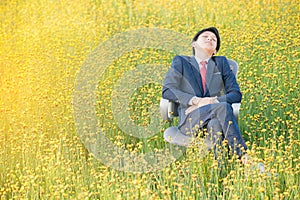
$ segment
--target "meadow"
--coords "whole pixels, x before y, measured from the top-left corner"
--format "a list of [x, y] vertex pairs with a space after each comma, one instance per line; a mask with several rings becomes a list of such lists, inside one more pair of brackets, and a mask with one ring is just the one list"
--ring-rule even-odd
[[[1, 0], [0, 5], [0, 187], [0, 199], [188, 199], [300, 199], [300, 162], [299, 158], [300, 134], [300, 104], [299, 91], [300, 83], [300, 3], [296, 0], [184, 0], [180, 1], [168, 0], [13, 0]], [[203, 155], [200, 144], [184, 150], [167, 144], [163, 139], [163, 131], [169, 124], [161, 119], [159, 113], [159, 103], [161, 96], [161, 81], [174, 56], [179, 53], [192, 54], [189, 41], [198, 30], [211, 26], [218, 27], [221, 37], [221, 49], [217, 54], [236, 60], [239, 65], [238, 80], [243, 96], [239, 118], [239, 126], [249, 147], [249, 154], [254, 163], [261, 162], [265, 164], [266, 173], [261, 173], [252, 165], [242, 166], [234, 156], [225, 157], [220, 166], [211, 153]], [[88, 117], [78, 122], [86, 113], [77, 112], [84, 99], [73, 99], [78, 95], [85, 97], [86, 88], [78, 89], [79, 75], [90, 66], [102, 67], [100, 75], [91, 70], [86, 82], [96, 77], [95, 102], [93, 106], [96, 120]], [[122, 168], [111, 161], [121, 155], [148, 155], [164, 152], [164, 156], [148, 160], [143, 168], [143, 161]], [[83, 127], [95, 124], [102, 129], [100, 133], [114, 149], [122, 150], [122, 154], [111, 154], [112, 150], [100, 143], [100, 147], [87, 140], [94, 135], [83, 134]], [[159, 30], [155, 36], [147, 36], [150, 42], [139, 48], [130, 48], [134, 41], [142, 38], [130, 36], [128, 40], [118, 41], [124, 33], [130, 34], [137, 30], [144, 36], [148, 30]], [[159, 43], [167, 48], [158, 48], [155, 37], [164, 39]], [[182, 49], [167, 49], [168, 45], [181, 45]], [[123, 47], [129, 48], [121, 53]], [[127, 86], [134, 90], [128, 92]], [[183, 40], [176, 40], [178, 35]], [[147, 45], [154, 41], [155, 45]], [[138, 135], [140, 131], [145, 135]]]

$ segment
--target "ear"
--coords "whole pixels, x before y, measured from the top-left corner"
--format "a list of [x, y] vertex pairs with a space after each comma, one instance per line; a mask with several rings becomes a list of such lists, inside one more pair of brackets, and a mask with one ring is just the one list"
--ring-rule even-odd
[[192, 47], [196, 47], [196, 41], [193, 41], [192, 43]]

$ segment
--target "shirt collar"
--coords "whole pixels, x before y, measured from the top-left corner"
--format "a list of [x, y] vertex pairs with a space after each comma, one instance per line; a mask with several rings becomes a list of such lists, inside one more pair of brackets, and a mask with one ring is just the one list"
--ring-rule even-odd
[[[201, 62], [204, 60], [201, 60], [195, 56], [194, 56], [197, 62], [201, 69], [202, 64], [201, 66]], [[208, 61], [210, 58], [207, 59], [203, 61], [206, 61], [208, 64]], [[206, 66], [207, 68], [207, 65]]]

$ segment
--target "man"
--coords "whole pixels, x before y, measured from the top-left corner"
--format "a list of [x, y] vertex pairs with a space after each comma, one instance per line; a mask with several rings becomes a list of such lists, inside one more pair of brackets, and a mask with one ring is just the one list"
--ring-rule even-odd
[[210, 27], [199, 31], [192, 40], [193, 56], [176, 56], [173, 60], [172, 65], [166, 76], [164, 81], [162, 94], [163, 98], [179, 102], [179, 122], [178, 127], [181, 133], [196, 136], [201, 128], [206, 127], [210, 134], [209, 139], [214, 145], [219, 144], [222, 140], [226, 139], [231, 150], [241, 158], [243, 163], [247, 162], [247, 156], [244, 152], [248, 149], [243, 139], [236, 120], [234, 116], [231, 104], [241, 102], [242, 96], [239, 86], [226, 58], [222, 56], [214, 56], [220, 48], [220, 38], [218, 30], [214, 27]]

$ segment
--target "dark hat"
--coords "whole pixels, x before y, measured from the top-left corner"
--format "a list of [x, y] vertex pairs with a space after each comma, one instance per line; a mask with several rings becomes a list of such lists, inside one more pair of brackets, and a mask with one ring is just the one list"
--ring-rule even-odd
[[217, 44], [216, 49], [217, 53], [220, 48], [220, 42], [221, 44], [219, 33], [217, 29], [218, 28], [212, 27], [208, 27], [210, 28], [206, 28], [201, 30], [194, 36], [193, 40], [194, 41], [192, 42], [197, 41], [198, 38], [200, 34], [201, 34], [206, 31], [209, 31], [215, 34], [217, 39]]

